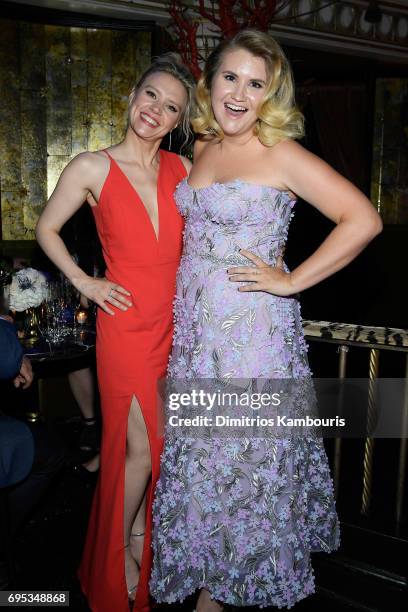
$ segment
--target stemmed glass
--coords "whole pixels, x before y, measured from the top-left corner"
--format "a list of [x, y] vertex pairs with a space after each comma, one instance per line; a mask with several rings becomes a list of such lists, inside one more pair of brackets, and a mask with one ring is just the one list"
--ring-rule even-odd
[[73, 304], [75, 299], [73, 294], [74, 290], [68, 281], [64, 278], [60, 278], [54, 281], [48, 283], [47, 296], [41, 307], [40, 316], [40, 330], [42, 335], [49, 345], [55, 346], [61, 344], [73, 331], [75, 321]]

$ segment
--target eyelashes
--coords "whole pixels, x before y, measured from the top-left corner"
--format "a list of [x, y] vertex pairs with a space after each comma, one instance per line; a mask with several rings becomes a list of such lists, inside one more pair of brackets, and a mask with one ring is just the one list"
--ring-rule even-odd
[[[146, 90], [146, 94], [150, 97], [156, 100], [157, 98], [157, 96], [155, 92], [151, 90]], [[173, 105], [168, 105], [167, 108], [173, 113], [178, 113], [179, 111], [179, 109]]]
[[[258, 81], [253, 80], [255, 81], [250, 81], [250, 86], [256, 89], [261, 89], [263, 88], [263, 84]], [[234, 82], [236, 79], [235, 75], [231, 74], [226, 74], [225, 76], [224, 74], [224, 79], [230, 82]]]

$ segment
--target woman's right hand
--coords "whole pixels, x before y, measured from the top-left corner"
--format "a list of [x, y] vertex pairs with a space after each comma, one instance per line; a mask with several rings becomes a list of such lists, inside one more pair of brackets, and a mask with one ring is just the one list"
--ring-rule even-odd
[[114, 311], [106, 304], [108, 303], [117, 308], [123, 311], [127, 311], [132, 305], [132, 303], [126, 296], [132, 296], [129, 292], [121, 286], [105, 278], [98, 278], [88, 277], [76, 283], [78, 291], [86, 297], [94, 302], [99, 306], [107, 313], [111, 315], [115, 315]]

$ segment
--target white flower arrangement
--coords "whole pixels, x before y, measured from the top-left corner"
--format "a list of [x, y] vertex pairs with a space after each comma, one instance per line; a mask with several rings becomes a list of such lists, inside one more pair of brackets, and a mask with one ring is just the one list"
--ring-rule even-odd
[[39, 306], [47, 297], [47, 280], [44, 274], [32, 268], [25, 268], [20, 270], [13, 275], [12, 281], [9, 292], [9, 305], [10, 309], [20, 312], [32, 308]]

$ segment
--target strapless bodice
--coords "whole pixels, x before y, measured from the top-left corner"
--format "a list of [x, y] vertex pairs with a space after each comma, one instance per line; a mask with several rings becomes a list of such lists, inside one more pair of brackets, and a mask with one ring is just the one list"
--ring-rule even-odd
[[179, 211], [185, 218], [185, 226], [184, 255], [199, 255], [206, 258], [223, 260], [227, 263], [242, 263], [242, 257], [237, 255], [240, 248], [244, 248], [252, 251], [272, 264], [278, 255], [282, 252], [296, 200], [292, 198], [288, 192], [281, 191], [271, 186], [254, 184], [237, 179], [224, 183], [216, 182], [208, 186], [197, 188], [192, 187], [185, 178], [177, 186], [175, 198]]

